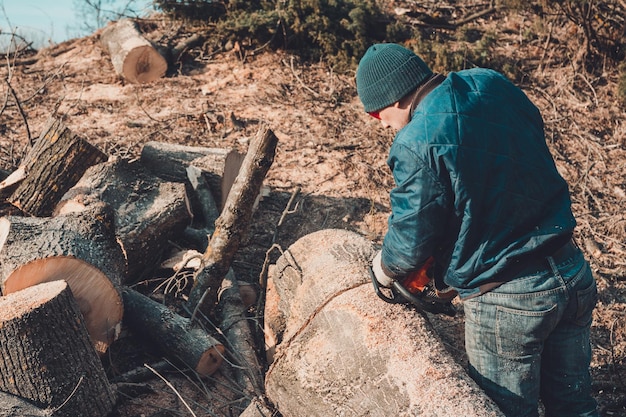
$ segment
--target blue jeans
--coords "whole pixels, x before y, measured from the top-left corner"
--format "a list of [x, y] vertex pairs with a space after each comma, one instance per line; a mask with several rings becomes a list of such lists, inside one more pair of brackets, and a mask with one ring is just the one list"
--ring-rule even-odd
[[590, 331], [593, 310], [597, 299], [596, 284], [588, 264], [581, 251], [577, 250], [575, 254], [557, 264], [552, 257], [546, 258], [546, 270], [529, 276], [518, 277], [483, 295], [464, 301], [466, 350], [468, 355], [470, 375], [487, 394], [496, 402], [507, 417], [525, 417], [538, 416], [538, 405], [540, 398], [546, 410], [546, 417], [598, 417], [596, 401], [591, 397], [591, 380], [589, 368], [591, 358]]

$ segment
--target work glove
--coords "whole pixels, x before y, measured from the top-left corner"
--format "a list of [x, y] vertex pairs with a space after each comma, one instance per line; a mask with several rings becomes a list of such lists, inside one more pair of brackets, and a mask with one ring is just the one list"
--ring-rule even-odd
[[384, 271], [382, 267], [382, 252], [379, 250], [373, 259], [372, 264], [372, 269], [375, 278], [379, 285], [386, 288], [390, 288], [395, 280], [388, 276]]

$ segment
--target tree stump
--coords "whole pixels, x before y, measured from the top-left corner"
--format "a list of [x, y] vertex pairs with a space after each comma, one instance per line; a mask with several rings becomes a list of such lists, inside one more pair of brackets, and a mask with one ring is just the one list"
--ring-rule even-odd
[[406, 305], [386, 304], [375, 295], [369, 276], [368, 266], [375, 252], [372, 244], [356, 233], [339, 230], [325, 230], [302, 237], [280, 257], [272, 268], [270, 277], [276, 290], [275, 297], [266, 301], [265, 318], [269, 332], [273, 328], [277, 342], [274, 359], [266, 375], [266, 391], [269, 399], [285, 417], [302, 415], [302, 409], [309, 416], [361, 415], [375, 416], [412, 415], [482, 417], [502, 415], [497, 407], [451, 357], [425, 317]]
[[104, 417], [111, 412], [115, 403], [115, 397], [106, 377], [103, 367], [90, 342], [83, 318], [68, 286], [64, 281], [55, 281], [34, 286], [0, 298], [0, 391], [27, 399], [39, 408], [49, 409], [52, 416], [65, 416]]
[[173, 312], [166, 306], [144, 295], [129, 288], [124, 288], [122, 292], [125, 306], [125, 316], [124, 323], [128, 325], [132, 332], [150, 341], [164, 352], [166, 356], [183, 365], [188, 366], [202, 376], [212, 375], [220, 366], [223, 360], [224, 346], [201, 329], [196, 327], [191, 327], [189, 320]]
[[114, 212], [115, 233], [126, 257], [128, 274], [124, 282], [135, 282], [147, 276], [157, 267], [163, 253], [169, 247], [168, 239], [176, 239], [190, 221], [184, 184], [164, 181], [146, 170], [139, 161], [130, 162], [122, 158], [94, 166], [87, 170], [79, 182], [64, 195], [54, 211], [56, 215], [81, 212], [92, 205], [103, 202], [111, 206]]
[[142, 36], [134, 22], [129, 19], [122, 19], [108, 25], [101, 33], [100, 37], [103, 47], [109, 54], [116, 73], [132, 83], [148, 83], [156, 80], [164, 76], [167, 70], [167, 62], [152, 44]]
[[107, 160], [108, 156], [85, 140], [76, 136], [59, 120], [51, 118], [32, 148], [21, 163], [17, 170], [13, 173], [0, 184], [0, 188], [11, 187], [17, 187], [7, 200], [22, 211], [33, 216], [49, 216], [62, 195], [75, 184], [89, 167]]
[[99, 353], [104, 353], [118, 335], [123, 312], [121, 296], [117, 289], [126, 272], [125, 260], [113, 229], [113, 214], [110, 208], [102, 204], [93, 207], [79, 215], [60, 216], [53, 218], [10, 216], [0, 218], [0, 287], [2, 294], [7, 295], [40, 283], [64, 279], [69, 285], [85, 318], [86, 325], [94, 345]]

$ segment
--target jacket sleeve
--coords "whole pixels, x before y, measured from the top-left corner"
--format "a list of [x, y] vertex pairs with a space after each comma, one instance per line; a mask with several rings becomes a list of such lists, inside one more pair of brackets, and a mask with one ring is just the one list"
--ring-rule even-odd
[[445, 231], [448, 214], [446, 191], [435, 172], [408, 147], [395, 143], [391, 150], [388, 162], [393, 174], [396, 187], [390, 192], [391, 212], [388, 222], [388, 230], [384, 238], [382, 250], [382, 264], [386, 271], [391, 273], [392, 278], [400, 278], [422, 266], [428, 257], [432, 256]]

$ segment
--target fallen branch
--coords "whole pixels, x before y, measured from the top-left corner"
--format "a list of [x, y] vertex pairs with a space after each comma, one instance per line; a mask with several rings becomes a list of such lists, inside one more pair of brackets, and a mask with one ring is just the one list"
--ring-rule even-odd
[[[219, 317], [220, 327], [228, 343], [228, 347], [235, 361], [238, 366], [233, 369], [236, 380], [241, 390], [252, 398], [259, 396], [264, 392], [263, 383], [262, 368], [257, 358], [254, 341], [246, 313], [246, 309], [242, 299], [239, 285], [231, 269], [222, 282], [219, 298]], [[246, 407], [250, 404], [250, 400], [243, 398], [241, 406]]]
[[252, 142], [229, 194], [221, 214], [215, 223], [215, 230], [210, 240], [209, 245], [202, 258], [202, 265], [195, 277], [195, 281], [190, 293], [187, 305], [188, 310], [192, 312], [192, 322], [197, 312], [201, 311], [206, 314], [216, 304], [218, 290], [231, 265], [232, 260], [243, 237], [247, 232], [252, 215], [254, 203], [259, 193], [264, 179], [267, 172], [272, 165], [278, 140], [274, 133], [269, 128], [262, 128]]

